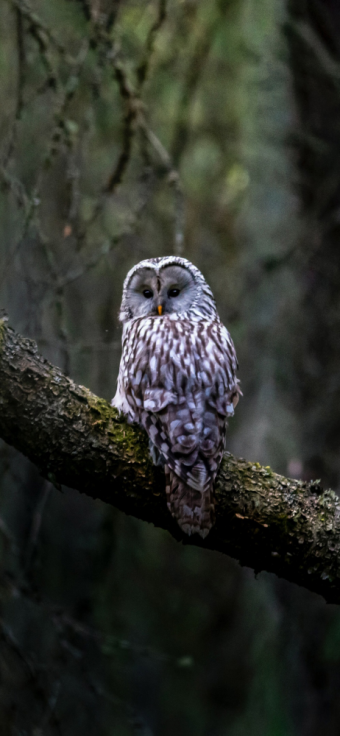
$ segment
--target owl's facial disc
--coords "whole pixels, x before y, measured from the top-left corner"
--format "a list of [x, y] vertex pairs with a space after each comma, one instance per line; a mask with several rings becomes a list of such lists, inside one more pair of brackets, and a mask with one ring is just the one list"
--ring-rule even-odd
[[127, 292], [128, 304], [134, 317], [143, 316], [160, 315], [183, 312], [189, 310], [197, 294], [197, 288], [192, 275], [188, 269], [175, 265], [169, 265], [157, 272], [152, 269], [144, 268], [134, 274], [128, 287]]

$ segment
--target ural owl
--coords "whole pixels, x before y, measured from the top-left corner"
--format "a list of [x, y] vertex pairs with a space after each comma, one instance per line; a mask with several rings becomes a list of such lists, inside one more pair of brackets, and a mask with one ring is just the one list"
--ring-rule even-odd
[[222, 324], [217, 313], [214, 297], [201, 272], [188, 260], [178, 257], [163, 257], [144, 260], [130, 270], [125, 280], [119, 317], [123, 324], [123, 351], [120, 365], [117, 392], [111, 404], [142, 426], [148, 434], [153, 461], [165, 463], [167, 507], [187, 535], [197, 533], [205, 538], [214, 523], [214, 508], [213, 485], [224, 451], [227, 418], [233, 414], [240, 392], [236, 376], [237, 360], [234, 346], [228, 331]]

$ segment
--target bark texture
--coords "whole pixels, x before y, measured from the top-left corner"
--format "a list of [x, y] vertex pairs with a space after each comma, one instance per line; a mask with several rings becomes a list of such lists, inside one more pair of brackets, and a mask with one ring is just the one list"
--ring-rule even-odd
[[185, 537], [166, 509], [164, 472], [153, 466], [149, 457], [147, 437], [139, 427], [128, 425], [123, 417], [105, 401], [66, 377], [39, 354], [35, 343], [16, 334], [4, 320], [0, 320], [0, 436], [35, 463], [44, 477], [59, 487], [63, 484], [111, 504], [127, 513], [166, 529], [178, 540], [228, 554], [258, 571], [267, 570], [323, 595], [328, 602], [340, 603], [340, 501], [332, 490], [323, 491], [318, 481], [308, 483], [286, 478], [273, 472], [270, 468], [225, 454], [216, 486], [216, 525], [205, 540]]

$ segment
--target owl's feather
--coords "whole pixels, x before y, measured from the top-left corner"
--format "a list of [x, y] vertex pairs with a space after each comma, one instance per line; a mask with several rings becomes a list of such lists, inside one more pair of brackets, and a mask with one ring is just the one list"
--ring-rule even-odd
[[183, 482], [166, 464], [165, 466], [167, 505], [170, 512], [176, 520], [183, 531], [190, 536], [196, 532], [204, 539], [207, 535], [214, 524], [215, 520], [215, 508], [213, 498], [213, 486], [212, 482], [203, 490], [195, 490], [191, 487]]

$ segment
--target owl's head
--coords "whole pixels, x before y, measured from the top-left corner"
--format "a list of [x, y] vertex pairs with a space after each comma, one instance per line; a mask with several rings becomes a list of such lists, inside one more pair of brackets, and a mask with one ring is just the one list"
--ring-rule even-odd
[[212, 293], [201, 272], [189, 261], [183, 258], [172, 256], [144, 260], [132, 268], [127, 275], [124, 283], [122, 301], [119, 317], [122, 322], [138, 317], [172, 315], [180, 317], [188, 317], [192, 319], [213, 318], [217, 317], [215, 301]]

